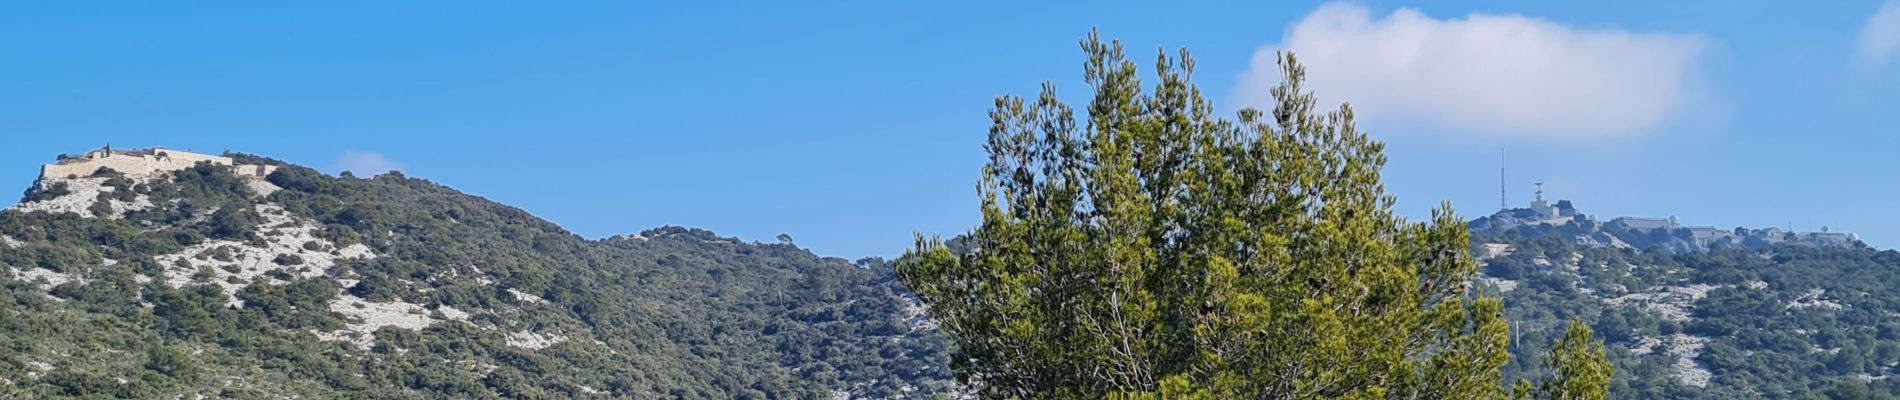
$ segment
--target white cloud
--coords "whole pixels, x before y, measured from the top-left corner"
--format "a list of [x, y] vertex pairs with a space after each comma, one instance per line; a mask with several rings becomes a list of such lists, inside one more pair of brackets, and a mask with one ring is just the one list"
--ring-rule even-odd
[[342, 156], [335, 162], [334, 167], [337, 172], [348, 171], [357, 176], [365, 177], [376, 176], [391, 171], [401, 171], [407, 169], [400, 163], [392, 160], [380, 153], [372, 152], [362, 152], [355, 150], [346, 150]]
[[[1706, 43], [1700, 36], [1663, 33], [1635, 33], [1619, 29], [1574, 28], [1543, 19], [1511, 14], [1471, 14], [1461, 19], [1435, 19], [1414, 9], [1400, 9], [1376, 20], [1365, 6], [1338, 3], [1325, 5], [1291, 25], [1279, 43], [1264, 46], [1255, 53], [1250, 69], [1239, 79], [1239, 100], [1252, 107], [1271, 103], [1268, 89], [1280, 81], [1275, 52], [1290, 49], [1307, 68], [1308, 85], [1328, 107], [1349, 101], [1363, 117], [1380, 121], [1421, 122], [1445, 131], [1493, 137], [1520, 137], [1572, 142], [1639, 135], [1657, 130], [1689, 105], [1692, 94], [1690, 74]], [[1373, 128], [1401, 124], [1374, 124]]]
[[1861, 31], [1859, 39], [1860, 45], [1859, 54], [1862, 60], [1870, 65], [1883, 65], [1891, 61], [1896, 51], [1900, 49], [1900, 1], [1889, 0], [1875, 14], [1868, 19]]

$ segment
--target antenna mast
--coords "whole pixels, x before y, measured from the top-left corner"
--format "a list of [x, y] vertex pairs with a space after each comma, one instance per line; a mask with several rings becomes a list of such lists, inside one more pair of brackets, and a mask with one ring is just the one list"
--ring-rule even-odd
[[1500, 152], [1500, 210], [1508, 210], [1509, 208], [1506, 192], [1506, 178], [1505, 167], [1506, 165], [1505, 150], [1501, 147]]

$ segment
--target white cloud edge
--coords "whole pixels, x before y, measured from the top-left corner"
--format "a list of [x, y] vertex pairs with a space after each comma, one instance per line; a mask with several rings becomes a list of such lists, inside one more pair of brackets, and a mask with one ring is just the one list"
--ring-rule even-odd
[[1465, 136], [1579, 142], [1642, 136], [1660, 131], [1704, 98], [1693, 76], [1713, 40], [1697, 34], [1634, 32], [1619, 28], [1576, 27], [1541, 18], [1512, 14], [1471, 13], [1459, 18], [1435, 18], [1413, 8], [1399, 8], [1381, 16], [1359, 3], [1327, 3], [1289, 24], [1278, 41], [1258, 48], [1247, 71], [1238, 79], [1234, 97], [1247, 107], [1271, 104], [1267, 90], [1279, 82], [1278, 51], [1292, 50], [1308, 68], [1308, 88], [1319, 94], [1323, 110], [1349, 101], [1364, 119], [1386, 122], [1372, 127], [1425, 125], [1432, 129]]
[[1857, 57], [1859, 62], [1866, 66], [1874, 67], [1886, 65], [1892, 61], [1896, 51], [1900, 49], [1900, 0], [1890, 0], [1883, 3], [1881, 7], [1865, 21], [1858, 35]]
[[355, 175], [364, 177], [380, 175], [392, 171], [406, 171], [407, 167], [379, 152], [360, 151], [355, 149], [347, 149], [333, 164], [333, 168], [338, 174], [347, 171]]

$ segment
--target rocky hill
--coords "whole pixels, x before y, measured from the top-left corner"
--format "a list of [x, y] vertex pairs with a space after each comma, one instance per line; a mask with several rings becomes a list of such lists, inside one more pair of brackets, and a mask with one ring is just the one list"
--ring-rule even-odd
[[1767, 250], [1782, 245], [1794, 245], [1814, 247], [1865, 247], [1855, 234], [1829, 231], [1825, 226], [1820, 232], [1801, 232], [1771, 227], [1763, 228], [1696, 226], [1682, 226], [1675, 217], [1663, 218], [1621, 217], [1601, 220], [1576, 208], [1567, 200], [1551, 204], [1544, 201], [1540, 194], [1528, 207], [1505, 209], [1470, 222], [1470, 230], [1477, 236], [1521, 241], [1552, 237], [1580, 246], [1621, 248], [1643, 250], [1654, 247], [1673, 252], [1703, 252], [1721, 249]]
[[1479, 285], [1504, 297], [1513, 337], [1513, 360], [1506, 378], [1535, 374], [1548, 355], [1541, 350], [1563, 332], [1563, 324], [1572, 318], [1585, 319], [1607, 343], [1616, 368], [1612, 398], [1711, 399], [1886, 398], [1900, 392], [1900, 356], [1900, 252], [1873, 249], [1859, 242], [1832, 241], [1828, 236], [1788, 235], [1772, 243], [1738, 228], [1739, 242], [1700, 243], [1682, 228], [1635, 229], [1580, 220], [1561, 224], [1535, 223], [1500, 224], [1494, 219], [1473, 224], [1473, 251], [1484, 263]]
[[[600, 240], [587, 240], [528, 213], [395, 172], [373, 178], [337, 177], [261, 157], [230, 154], [231, 163], [204, 162], [131, 174], [105, 169], [40, 179], [20, 202], [0, 215], [0, 398], [120, 397], [125, 398], [738, 398], [744, 399], [911, 398], [953, 392], [942, 339], [896, 282], [883, 260], [849, 261], [817, 256], [791, 245], [747, 243], [701, 230], [671, 227]], [[234, 166], [257, 165], [240, 175]]]

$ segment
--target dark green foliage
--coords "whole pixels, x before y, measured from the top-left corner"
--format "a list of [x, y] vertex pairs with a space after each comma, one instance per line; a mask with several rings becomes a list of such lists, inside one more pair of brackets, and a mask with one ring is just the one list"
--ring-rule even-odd
[[231, 240], [247, 240], [255, 233], [255, 227], [260, 219], [254, 210], [247, 207], [225, 207], [219, 209], [211, 214], [203, 230], [204, 235], [211, 238]]
[[1871, 389], [1868, 383], [1855, 380], [1849, 380], [1843, 379], [1836, 382], [1821, 393], [1807, 396], [1805, 398], [1814, 399], [1839, 400], [1889, 400], [1897, 398], [1893, 394], [1886, 392], [1879, 392]]
[[[1900, 391], [1900, 380], [1883, 378], [1900, 372], [1900, 322], [1893, 317], [1900, 311], [1900, 252], [1857, 248], [1790, 246], [1770, 246], [1765, 250], [1722, 249], [1713, 251], [1676, 253], [1657, 246], [1643, 251], [1577, 246], [1557, 237], [1539, 235], [1476, 237], [1475, 242], [1511, 243], [1515, 246], [1511, 255], [1489, 260], [1486, 275], [1519, 281], [1517, 289], [1503, 293], [1514, 337], [1513, 362], [1507, 369], [1507, 377], [1537, 377], [1549, 354], [1535, 350], [1560, 338], [1565, 320], [1584, 319], [1610, 347], [1609, 358], [1616, 364], [1610, 398], [1714, 399], [1747, 398], [1889, 398]], [[1663, 343], [1645, 355], [1631, 350], [1644, 338], [1662, 338], [1678, 334], [1709, 338], [1693, 362], [1714, 374], [1706, 389], [1684, 385], [1677, 380], [1677, 360]], [[1604, 300], [1694, 285], [1713, 285], [1704, 297], [1689, 304], [1687, 321], [1672, 320], [1654, 309], [1642, 306], [1612, 306]]]
[[109, 193], [101, 193], [100, 195], [88, 208], [90, 215], [97, 216], [106, 216], [111, 215], [114, 209], [111, 204], [109, 198]]
[[195, 382], [202, 374], [202, 369], [187, 349], [180, 346], [160, 346], [151, 347], [146, 354], [145, 369], [174, 380], [185, 382]]
[[[1381, 184], [1384, 145], [1355, 128], [1353, 108], [1322, 106], [1304, 86], [1305, 71], [1291, 54], [1280, 56], [1281, 78], [1266, 109], [1242, 109], [1234, 119], [1220, 118], [1192, 81], [1194, 61], [1185, 51], [1154, 56], [1154, 83], [1143, 82], [1119, 42], [1104, 42], [1093, 31], [1082, 43], [1085, 76], [1094, 94], [1080, 116], [1047, 83], [1034, 99], [1003, 95], [995, 100], [978, 194], [982, 222], [958, 243], [922, 238], [898, 263], [898, 270], [958, 345], [953, 364], [958, 377], [986, 398], [1057, 399], [1500, 399], [1506, 396], [1501, 380], [1509, 336], [1500, 298], [1466, 290], [1478, 267], [1467, 255], [1467, 225], [1444, 204], [1428, 222], [1409, 222], [1391, 213], [1396, 200]], [[1558, 353], [1557, 374], [1542, 390], [1551, 399], [1602, 399], [1610, 378], [1602, 347], [1580, 323]]]
[[330, 190], [329, 179], [313, 169], [298, 167], [280, 168], [268, 176], [267, 181], [285, 189], [308, 193], [321, 193]]
[[46, 200], [61, 197], [71, 193], [69, 186], [66, 182], [57, 182], [45, 187], [37, 187], [30, 188], [25, 194], [21, 202], [33, 202]]
[[[114, 220], [36, 213], [0, 212], [0, 233], [25, 243], [19, 248], [0, 247], [0, 270], [42, 268], [87, 279], [46, 289], [0, 272], [0, 378], [27, 384], [0, 386], [0, 398], [191, 398], [195, 393], [217, 398], [697, 398], [808, 399], [845, 389], [860, 397], [910, 397], [950, 391], [944, 344], [935, 330], [916, 326], [889, 266], [818, 257], [795, 247], [746, 243], [698, 230], [671, 227], [647, 231], [638, 239], [587, 240], [520, 210], [467, 195], [427, 181], [390, 174], [371, 179], [334, 179], [304, 167], [285, 166], [268, 179], [287, 189], [261, 199], [224, 168], [203, 166], [175, 173], [171, 180], [129, 186], [159, 206]], [[170, 287], [153, 257], [212, 240], [258, 241], [276, 227], [259, 227], [258, 205], [269, 202], [323, 226], [318, 235], [338, 247], [365, 244], [379, 257], [347, 262], [335, 269], [359, 274], [362, 281], [347, 289], [327, 274], [312, 279], [278, 272], [250, 279], [253, 283], [235, 294], [244, 307], [230, 307], [230, 298], [214, 285]], [[345, 343], [320, 341], [309, 332], [341, 330], [348, 322], [329, 308], [342, 292], [374, 302], [399, 300], [426, 306], [428, 314], [445, 315], [447, 307], [470, 313], [469, 322], [442, 322], [419, 331], [384, 327], [367, 353]], [[522, 329], [563, 335], [567, 341], [538, 351], [509, 346], [504, 336]], [[236, 258], [228, 248], [216, 247], [178, 261], [202, 269]], [[312, 260], [278, 257], [278, 264], [308, 267]], [[509, 289], [541, 298], [539, 303], [517, 298]], [[31, 362], [53, 367], [42, 375]]]
[[223, 156], [232, 158], [235, 164], [246, 165], [258, 165], [287, 166], [292, 165], [284, 161], [273, 158], [257, 155], [245, 153], [226, 151]]
[[1553, 377], [1543, 384], [1542, 395], [1552, 400], [1600, 400], [1606, 398], [1612, 377], [1612, 368], [1607, 359], [1605, 347], [1602, 341], [1594, 339], [1590, 328], [1582, 321], [1574, 319], [1567, 324], [1566, 333], [1551, 350], [1547, 362]]

